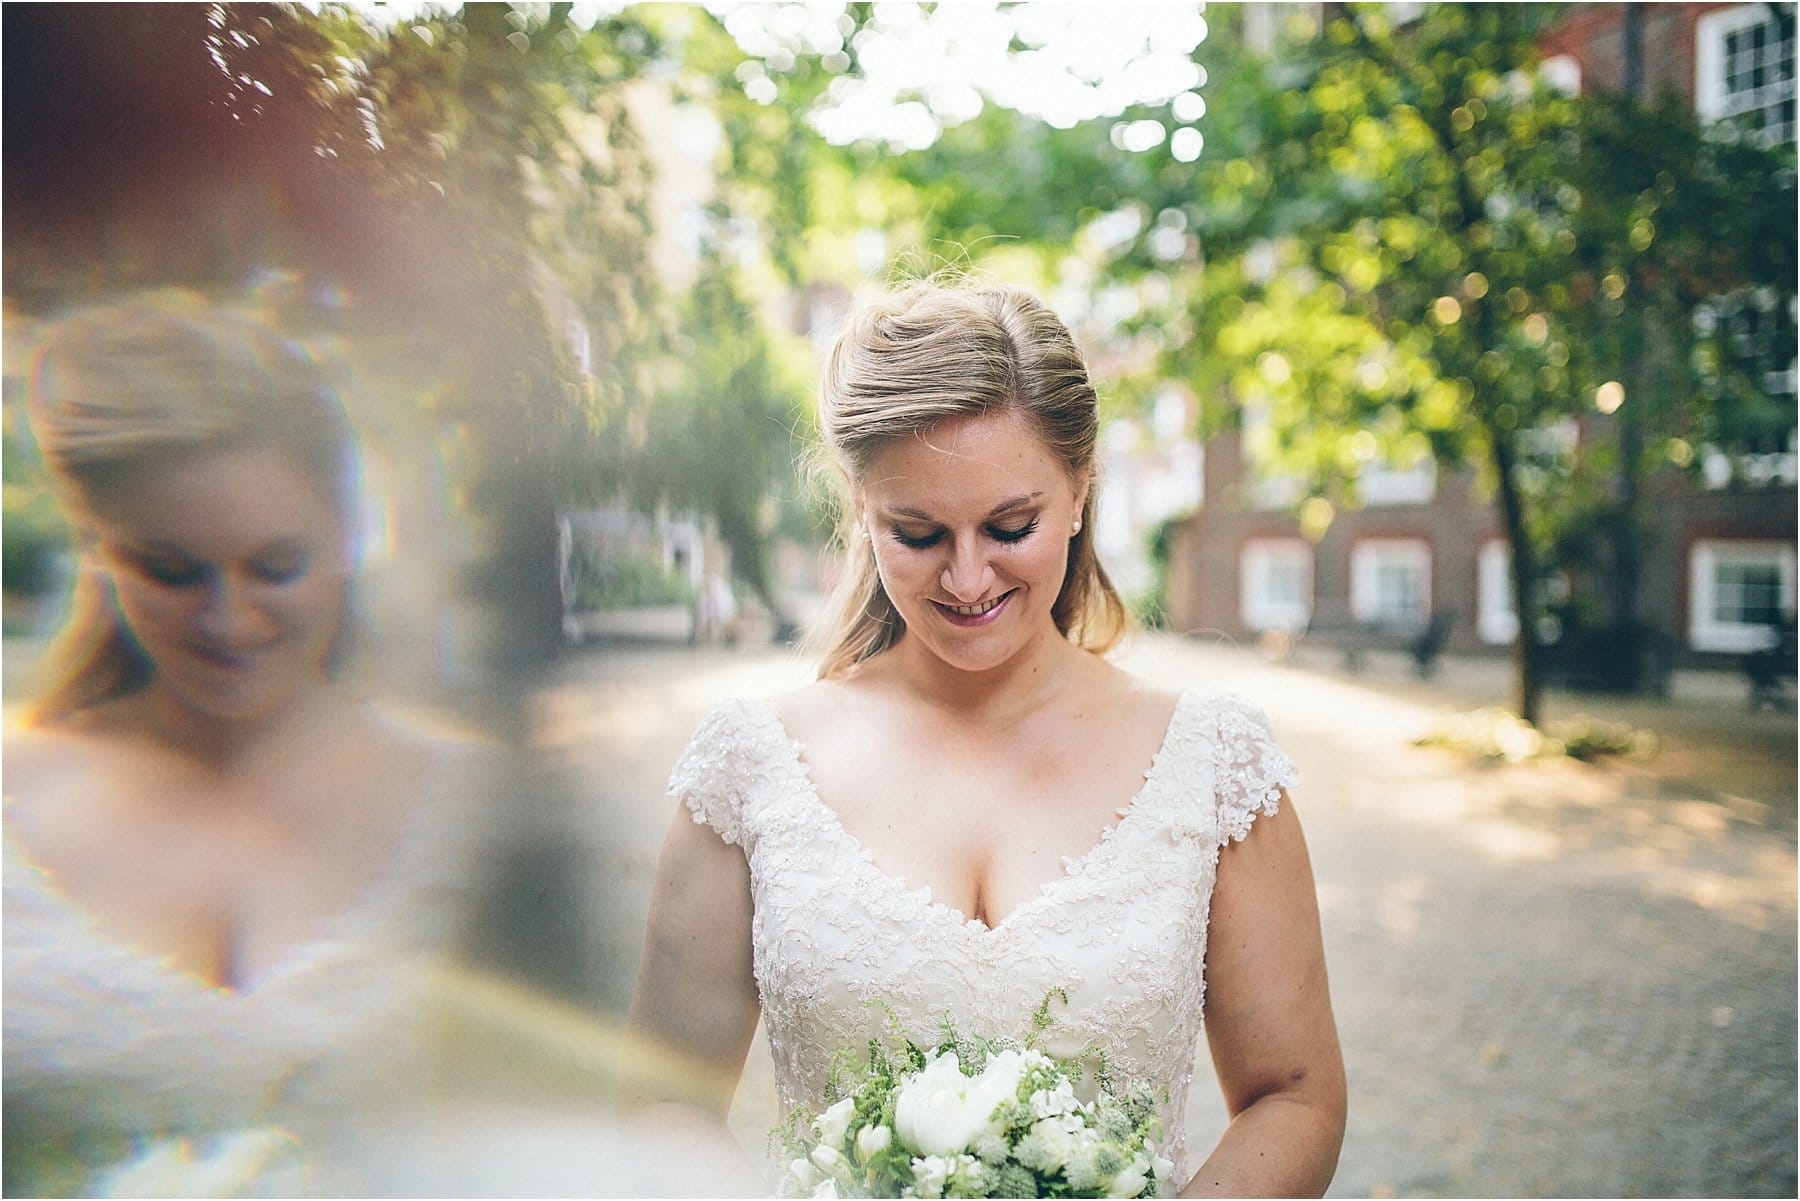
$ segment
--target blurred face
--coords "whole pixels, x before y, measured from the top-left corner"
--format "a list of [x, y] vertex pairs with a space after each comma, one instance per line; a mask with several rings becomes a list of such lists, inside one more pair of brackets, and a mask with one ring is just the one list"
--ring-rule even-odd
[[1020, 415], [1006, 412], [946, 420], [919, 437], [895, 440], [877, 455], [857, 493], [860, 513], [870, 537], [883, 587], [907, 624], [906, 637], [951, 666], [972, 672], [1000, 666], [1041, 637], [1059, 638], [1051, 613], [1065, 578], [1071, 529], [1086, 499], [1086, 481], [1076, 482]]
[[343, 528], [328, 498], [284, 451], [274, 448], [242, 448], [203, 453], [139, 471], [94, 507], [95, 555], [113, 583], [123, 620], [154, 666], [152, 685], [197, 714], [238, 723], [271, 716], [324, 677], [323, 663], [339, 625], [347, 567]]

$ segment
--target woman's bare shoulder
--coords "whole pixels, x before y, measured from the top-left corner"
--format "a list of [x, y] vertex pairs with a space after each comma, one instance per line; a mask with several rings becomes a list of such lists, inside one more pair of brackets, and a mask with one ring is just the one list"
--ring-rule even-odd
[[71, 778], [93, 770], [97, 765], [118, 758], [122, 751], [115, 740], [86, 720], [35, 721], [16, 714], [7, 714], [3, 744], [0, 748], [9, 817], [18, 809], [27, 808]]
[[782, 725], [790, 737], [802, 742], [812, 741], [815, 736], [838, 727], [866, 708], [872, 690], [868, 676], [860, 673], [846, 678], [822, 679], [772, 698], [771, 702]]
[[1121, 714], [1136, 723], [1159, 726], [1166, 725], [1179, 702], [1183, 692], [1147, 680], [1100, 656], [1090, 656], [1078, 693], [1085, 706]]

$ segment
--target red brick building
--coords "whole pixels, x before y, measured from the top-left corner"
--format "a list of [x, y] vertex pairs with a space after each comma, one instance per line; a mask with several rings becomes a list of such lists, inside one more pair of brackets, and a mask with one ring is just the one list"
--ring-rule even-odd
[[[1204, 496], [1199, 510], [1171, 536], [1167, 602], [1173, 628], [1250, 640], [1267, 631], [1312, 631], [1327, 638], [1349, 626], [1414, 632], [1437, 625], [1451, 651], [1505, 653], [1516, 632], [1502, 527], [1493, 499], [1479, 491], [1473, 472], [1382, 472], [1362, 480], [1363, 505], [1337, 514], [1311, 539], [1278, 484], [1260, 480], [1244, 453], [1242, 436], [1234, 430], [1210, 439], [1205, 449]], [[1724, 665], [1768, 643], [1772, 623], [1795, 613], [1796, 471], [1792, 437], [1784, 449], [1736, 461], [1702, 450], [1702, 477], [1670, 469], [1648, 480], [1637, 510], [1647, 518], [1638, 607], [1665, 664]], [[1542, 40], [1548, 75], [1563, 87], [1622, 90], [1632, 82], [1644, 96], [1675, 89], [1707, 119], [1732, 119], [1771, 140], [1794, 137], [1794, 26], [1792, 5], [1693, 3], [1685, 4], [1577, 4]], [[1597, 416], [1555, 436], [1611, 438], [1608, 419]], [[1794, 390], [1792, 367], [1770, 378], [1774, 388]]]

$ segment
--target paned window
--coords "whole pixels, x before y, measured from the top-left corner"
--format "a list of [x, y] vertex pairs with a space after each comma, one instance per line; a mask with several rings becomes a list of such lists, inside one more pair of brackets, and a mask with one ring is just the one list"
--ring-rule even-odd
[[1696, 110], [1703, 119], [1730, 122], [1767, 145], [1792, 141], [1795, 128], [1795, 46], [1792, 7], [1784, 4], [1741, 4], [1709, 13], [1696, 22]]
[[1482, 640], [1490, 644], [1511, 644], [1517, 636], [1518, 621], [1513, 602], [1510, 573], [1511, 557], [1506, 542], [1494, 538], [1482, 546], [1477, 557], [1477, 631]]
[[1413, 629], [1424, 626], [1430, 614], [1431, 550], [1423, 539], [1373, 538], [1359, 541], [1351, 551], [1351, 609], [1354, 620], [1399, 629]]
[[1255, 539], [1245, 543], [1240, 556], [1240, 614], [1245, 627], [1258, 632], [1273, 630], [1296, 631], [1306, 628], [1311, 616], [1313, 581], [1313, 554], [1311, 544], [1302, 539]]
[[1689, 635], [1694, 650], [1742, 653], [1775, 645], [1778, 625], [1793, 620], [1795, 608], [1795, 553], [1792, 545], [1784, 542], [1719, 540], [1697, 542], [1690, 551]]

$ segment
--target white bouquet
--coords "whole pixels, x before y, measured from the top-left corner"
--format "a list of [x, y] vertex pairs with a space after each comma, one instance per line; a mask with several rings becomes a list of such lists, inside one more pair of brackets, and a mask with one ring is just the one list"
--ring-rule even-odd
[[787, 1163], [780, 1188], [787, 1197], [1153, 1197], [1173, 1165], [1154, 1150], [1159, 1131], [1155, 1104], [1147, 1094], [1120, 1096], [1107, 1087], [1104, 1069], [1096, 1073], [1098, 1088], [1093, 1100], [1078, 1099], [1074, 1086], [1082, 1074], [1079, 1063], [1054, 1059], [1029, 1044], [960, 1038], [947, 1027], [944, 1040], [928, 1051], [903, 1038], [894, 1051], [872, 1041], [867, 1064], [841, 1060], [831, 1082], [835, 1100], [819, 1114], [794, 1113], [780, 1131]]

